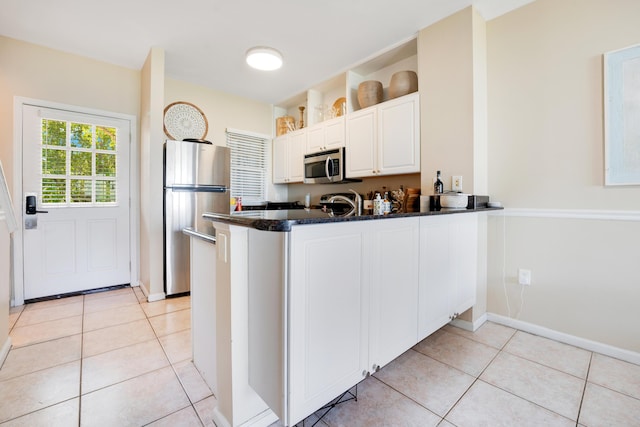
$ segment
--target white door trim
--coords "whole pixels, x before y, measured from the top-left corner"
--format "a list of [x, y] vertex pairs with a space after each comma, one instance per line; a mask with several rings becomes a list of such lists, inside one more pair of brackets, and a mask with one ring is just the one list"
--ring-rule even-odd
[[[23, 117], [22, 110], [24, 105], [29, 105], [111, 117], [129, 121], [130, 125], [130, 147], [129, 151], [130, 167], [129, 181], [130, 203], [130, 282], [133, 287], [139, 285], [139, 240], [140, 230], [139, 215], [140, 211], [139, 184], [139, 167], [137, 123], [137, 117], [132, 115], [82, 107], [30, 98], [15, 96], [14, 101], [13, 150], [13, 203], [17, 218], [20, 222], [24, 221], [24, 201], [22, 195], [23, 180], [22, 153], [22, 123]], [[24, 304], [23, 236], [22, 225], [13, 235], [12, 255], [13, 259], [13, 291], [11, 297], [11, 307]]]

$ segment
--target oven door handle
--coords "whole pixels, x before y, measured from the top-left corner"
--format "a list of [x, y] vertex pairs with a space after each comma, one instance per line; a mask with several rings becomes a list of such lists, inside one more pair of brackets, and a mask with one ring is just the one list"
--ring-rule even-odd
[[[327, 156], [325, 163], [325, 171], [327, 179], [329, 179], [331, 182], [333, 178], [333, 163], [330, 156]], [[330, 167], [331, 165], [331, 170], [329, 169]]]

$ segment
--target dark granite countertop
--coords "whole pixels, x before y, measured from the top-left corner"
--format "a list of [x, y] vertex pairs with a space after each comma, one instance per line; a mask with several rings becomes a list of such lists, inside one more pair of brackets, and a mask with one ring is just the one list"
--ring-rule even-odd
[[214, 213], [204, 213], [203, 217], [210, 220], [267, 231], [276, 231], [285, 232], [290, 231], [292, 226], [297, 225], [331, 223], [370, 220], [379, 220], [406, 217], [458, 214], [499, 210], [504, 208], [482, 208], [449, 209], [445, 208], [423, 212], [399, 213], [384, 215], [335, 216], [320, 209], [267, 210], [261, 211], [248, 211], [234, 212], [230, 214]]

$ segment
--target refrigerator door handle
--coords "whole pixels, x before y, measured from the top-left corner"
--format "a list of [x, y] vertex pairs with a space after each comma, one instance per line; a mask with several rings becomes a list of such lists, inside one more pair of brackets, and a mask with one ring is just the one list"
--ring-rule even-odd
[[177, 185], [175, 184], [170, 186], [165, 187], [166, 190], [175, 191], [205, 192], [223, 193], [228, 191], [228, 188], [224, 186], [200, 185]]
[[185, 228], [184, 230], [183, 228], [183, 233], [187, 235], [196, 237], [206, 241], [215, 245], [216, 243], [216, 237], [208, 234], [201, 233], [196, 231], [191, 228]]

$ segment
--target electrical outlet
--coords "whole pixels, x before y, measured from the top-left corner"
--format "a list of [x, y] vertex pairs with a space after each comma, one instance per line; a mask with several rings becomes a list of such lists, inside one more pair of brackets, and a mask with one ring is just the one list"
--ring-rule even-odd
[[451, 179], [451, 185], [452, 191], [462, 192], [462, 176], [452, 176]]
[[518, 284], [527, 286], [531, 285], [531, 270], [524, 269], [520, 268], [519, 270], [518, 268]]

